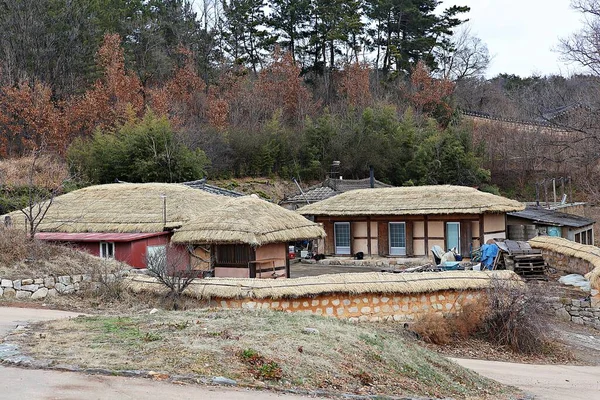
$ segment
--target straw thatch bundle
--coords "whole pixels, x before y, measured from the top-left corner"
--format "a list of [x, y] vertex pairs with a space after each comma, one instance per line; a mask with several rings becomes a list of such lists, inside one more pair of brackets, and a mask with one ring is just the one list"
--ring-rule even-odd
[[213, 209], [209, 213], [202, 215], [197, 215], [174, 234], [172, 240], [176, 243], [198, 243], [205, 244], [218, 243], [247, 244], [255, 246], [278, 242], [286, 242], [324, 237], [325, 233], [321, 227], [302, 216], [292, 211], [252, 196], [245, 196], [229, 200], [221, 206]]
[[588, 262], [595, 268], [585, 276], [590, 282], [592, 287], [600, 291], [600, 248], [592, 245], [585, 245], [568, 240], [560, 237], [539, 236], [529, 240], [529, 244], [534, 248], [547, 250], [573, 257], [579, 258]]
[[[513, 271], [493, 271], [489, 272], [469, 271], [447, 271], [449, 272], [409, 273], [402, 274], [382, 273], [356, 273], [334, 274], [290, 279], [276, 280], [241, 278], [208, 278], [194, 281], [187, 289], [186, 294], [201, 300], [208, 300], [214, 298], [235, 299], [254, 298], [258, 299], [265, 298], [296, 298], [330, 293], [351, 294], [377, 293], [384, 294], [406, 294], [425, 293], [446, 290], [473, 290], [490, 288], [494, 279], [498, 279], [510, 285], [521, 286], [525, 284]], [[153, 278], [146, 276], [134, 276], [128, 279], [129, 287], [136, 293], [148, 291], [160, 294], [166, 293], [165, 288]]]
[[[71, 233], [94, 232], [156, 232], [178, 227], [193, 216], [205, 213], [221, 203], [222, 198], [202, 191], [178, 184], [152, 183], [139, 184], [127, 183], [120, 183], [87, 187], [56, 197], [39, 227], [39, 232], [67, 232]], [[9, 214], [15, 227], [24, 228], [24, 215], [18, 210]], [[163, 196], [166, 196], [166, 224], [163, 224]]]
[[349, 191], [319, 202], [305, 206], [297, 210], [301, 214], [310, 215], [350, 216], [355, 215], [415, 215], [438, 214], [480, 214], [486, 212], [506, 212], [519, 211], [525, 208], [523, 204], [513, 200], [480, 191], [469, 187], [445, 185], [430, 186], [403, 187], [364, 189]]

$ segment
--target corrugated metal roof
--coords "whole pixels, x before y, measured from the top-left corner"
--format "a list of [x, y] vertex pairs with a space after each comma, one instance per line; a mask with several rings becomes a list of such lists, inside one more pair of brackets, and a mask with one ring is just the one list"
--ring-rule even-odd
[[77, 242], [128, 242], [153, 237], [169, 234], [169, 232], [141, 233], [75, 233], [53, 232], [40, 232], [35, 235], [36, 239], [52, 241]]
[[577, 228], [591, 225], [596, 222], [592, 219], [571, 214], [563, 213], [558, 211], [528, 206], [525, 210], [521, 211], [507, 213], [508, 215], [533, 221], [535, 223], [556, 226], [564, 226]]

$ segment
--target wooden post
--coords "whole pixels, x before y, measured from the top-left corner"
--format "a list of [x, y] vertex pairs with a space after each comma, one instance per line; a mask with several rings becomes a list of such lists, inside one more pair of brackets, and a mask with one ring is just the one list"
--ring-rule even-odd
[[369, 258], [372, 254], [371, 243], [371, 220], [369, 216], [367, 218], [367, 239], [368, 241], [367, 246]]
[[424, 238], [425, 256], [429, 258], [430, 251], [429, 247], [428, 228], [428, 217], [426, 214], [424, 217]]
[[480, 214], [479, 217], [479, 229], [480, 243], [480, 247], [483, 246], [484, 242], [484, 219], [484, 214]]

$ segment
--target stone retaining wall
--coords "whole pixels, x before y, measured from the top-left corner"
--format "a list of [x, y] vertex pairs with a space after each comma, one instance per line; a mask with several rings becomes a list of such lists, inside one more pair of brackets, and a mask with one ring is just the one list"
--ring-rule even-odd
[[564, 320], [573, 322], [580, 325], [590, 326], [600, 330], [600, 306], [594, 307], [589, 299], [572, 300], [566, 299], [558, 299], [552, 301], [554, 309], [559, 317]]
[[439, 315], [456, 313], [467, 304], [478, 301], [484, 294], [485, 290], [445, 290], [427, 293], [406, 295], [400, 294], [378, 294], [374, 293], [356, 294], [324, 294], [311, 297], [304, 297], [289, 299], [223, 299], [215, 298], [210, 301], [210, 306], [232, 309], [240, 308], [247, 309], [269, 309], [290, 312], [301, 312], [311, 314], [335, 317], [352, 321], [386, 321], [411, 322], [426, 314], [434, 313]]
[[546, 249], [542, 249], [542, 254], [544, 259], [549, 266], [561, 271], [569, 273], [574, 273], [584, 275], [592, 271], [595, 267], [593, 264], [583, 259], [552, 251]]
[[[0, 297], [22, 299], [44, 299], [47, 297], [53, 297], [62, 294], [71, 294], [82, 290], [95, 289], [101, 284], [98, 282], [94, 282], [92, 276], [87, 274], [81, 274], [79, 275], [68, 275], [55, 277], [53, 276], [41, 278], [11, 280], [0, 278]], [[114, 281], [123, 274], [108, 274], [102, 278], [103, 281], [108, 282]]]

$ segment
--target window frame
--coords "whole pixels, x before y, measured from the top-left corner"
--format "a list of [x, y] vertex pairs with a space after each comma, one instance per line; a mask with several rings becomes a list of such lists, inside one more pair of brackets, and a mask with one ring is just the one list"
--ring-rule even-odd
[[[335, 255], [352, 255], [352, 243], [351, 230], [351, 226], [350, 222], [334, 222], [334, 239]], [[338, 236], [337, 227], [340, 226], [348, 226], [348, 246], [338, 246]]]
[[[388, 243], [389, 255], [394, 256], [406, 256], [407, 246], [406, 222], [388, 222]], [[394, 225], [403, 227], [404, 241], [404, 247], [392, 247], [392, 226]], [[397, 249], [399, 250], [392, 250]]]
[[[446, 248], [445, 250], [449, 252], [452, 248], [456, 248], [457, 251], [460, 255], [461, 251], [461, 223], [458, 221], [448, 221], [450, 222], [446, 222], [444, 234], [445, 236], [444, 240]], [[457, 245], [455, 246], [450, 246], [449, 244], [448, 229], [449, 225], [455, 225], [458, 227], [457, 236]]]
[[107, 259], [115, 259], [115, 243], [113, 242], [107, 242], [101, 241], [99, 244], [99, 254], [100, 258]]

